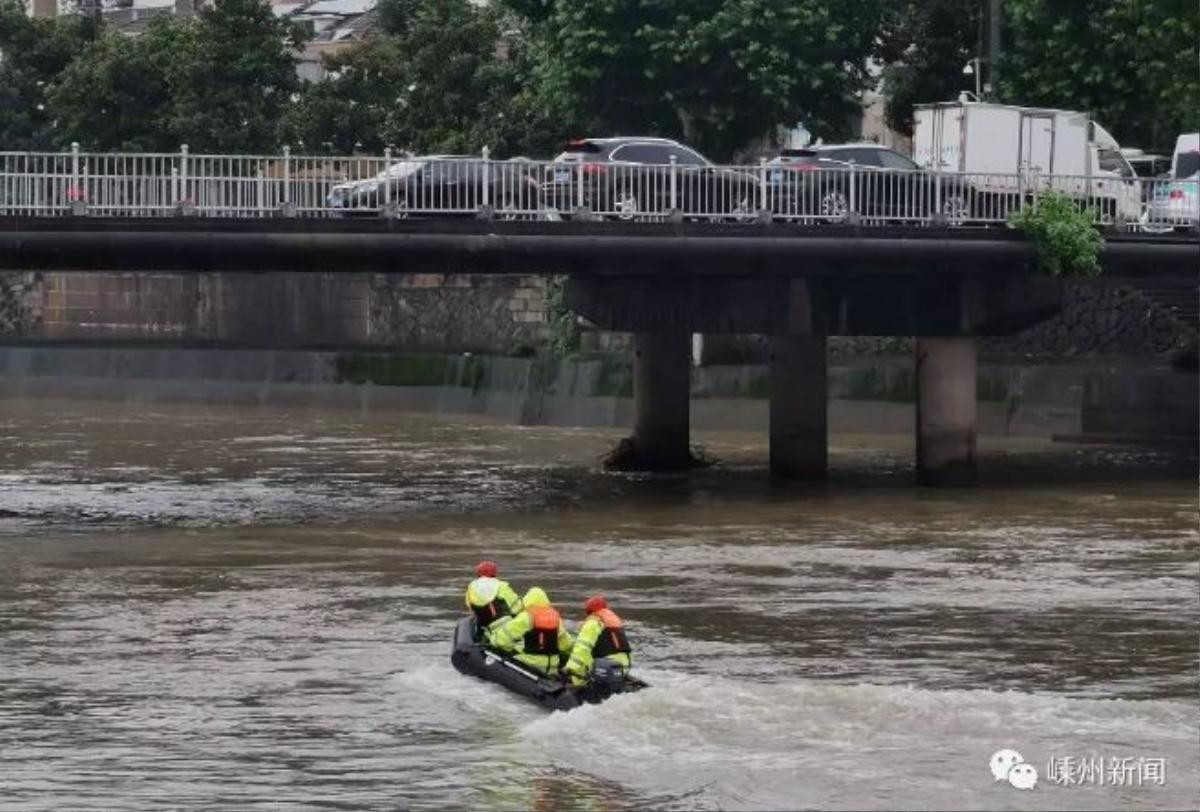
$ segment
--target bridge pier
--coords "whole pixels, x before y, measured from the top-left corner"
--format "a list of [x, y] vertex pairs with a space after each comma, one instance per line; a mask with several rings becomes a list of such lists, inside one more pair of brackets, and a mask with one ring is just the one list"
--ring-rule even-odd
[[691, 332], [683, 327], [665, 327], [634, 333], [634, 391], [635, 423], [632, 441], [636, 467], [645, 470], [681, 470], [693, 466], [693, 459], [690, 450], [690, 412], [689, 401], [692, 345]]
[[769, 456], [771, 473], [774, 477], [792, 479], [824, 479], [827, 473], [827, 368], [825, 336], [797, 335], [776, 335], [769, 338]]
[[976, 346], [973, 338], [917, 338], [915, 354], [917, 389], [916, 432], [916, 473], [918, 483], [928, 485], [970, 485], [976, 483]]

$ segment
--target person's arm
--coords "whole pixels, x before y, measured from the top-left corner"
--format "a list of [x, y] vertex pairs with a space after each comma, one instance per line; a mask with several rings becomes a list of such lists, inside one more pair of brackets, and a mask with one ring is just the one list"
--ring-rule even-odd
[[570, 654], [573, 648], [573, 641], [570, 634], [566, 629], [564, 624], [560, 620], [558, 631], [558, 649], [561, 656], [565, 658]]
[[504, 651], [513, 651], [517, 648], [517, 644], [532, 627], [532, 621], [528, 613], [523, 612], [494, 631], [491, 635], [491, 643], [494, 647]]
[[592, 651], [603, 625], [589, 616], [580, 629], [578, 633], [565, 669], [570, 673], [582, 677], [590, 671], [593, 662]]
[[510, 613], [515, 616], [523, 611], [523, 604], [520, 597], [517, 593], [507, 582], [504, 582], [499, 592], [500, 596], [510, 608]]

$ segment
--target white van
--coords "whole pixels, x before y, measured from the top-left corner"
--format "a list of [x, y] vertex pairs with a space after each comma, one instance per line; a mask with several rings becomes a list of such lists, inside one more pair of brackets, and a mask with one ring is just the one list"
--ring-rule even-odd
[[1178, 228], [1193, 229], [1200, 227], [1200, 133], [1178, 135], [1172, 160], [1170, 180], [1156, 182], [1150, 198], [1143, 224], [1145, 231], [1164, 232]]
[[999, 212], [1029, 193], [1049, 188], [1096, 203], [1108, 219], [1138, 220], [1142, 213], [1140, 181], [1112, 135], [1082, 112], [1066, 110], [963, 101], [915, 105], [914, 110], [914, 161], [927, 169], [965, 173], [978, 198], [997, 200], [998, 205], [986, 207]]
[[1172, 159], [1171, 178], [1181, 180], [1196, 178], [1200, 173], [1200, 133], [1191, 133], [1178, 136]]

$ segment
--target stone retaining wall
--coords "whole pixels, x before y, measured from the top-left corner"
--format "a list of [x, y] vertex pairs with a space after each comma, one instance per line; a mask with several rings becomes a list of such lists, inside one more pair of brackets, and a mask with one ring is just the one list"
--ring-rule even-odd
[[166, 339], [185, 344], [215, 343], [249, 347], [326, 347], [352, 345], [393, 349], [528, 355], [545, 342], [547, 335], [545, 280], [537, 276], [409, 274], [251, 274], [53, 273], [0, 273], [0, 338], [67, 343], [92, 340], [125, 343], [151, 342]]

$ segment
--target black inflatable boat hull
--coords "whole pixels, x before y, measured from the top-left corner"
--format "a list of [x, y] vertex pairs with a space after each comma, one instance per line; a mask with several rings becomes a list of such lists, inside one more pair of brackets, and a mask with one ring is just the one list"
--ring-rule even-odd
[[550, 710], [570, 710], [586, 703], [597, 703], [615, 693], [630, 693], [648, 686], [639, 679], [626, 677], [621, 684], [609, 690], [599, 691], [591, 685], [577, 688], [539, 674], [513, 658], [487, 648], [475, 641], [474, 619], [466, 616], [457, 624], [451, 658], [453, 666], [461, 673], [498, 684]]

